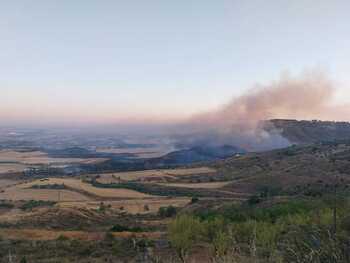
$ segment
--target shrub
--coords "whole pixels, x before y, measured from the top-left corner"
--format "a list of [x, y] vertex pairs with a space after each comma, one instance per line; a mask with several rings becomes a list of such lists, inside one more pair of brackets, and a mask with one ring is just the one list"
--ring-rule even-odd
[[226, 260], [231, 258], [231, 263], [233, 259], [230, 257], [234, 256], [229, 253], [234, 250], [235, 242], [232, 236], [229, 232], [219, 231], [218, 231], [215, 236], [211, 243], [214, 251], [214, 257], [218, 259], [218, 262], [230, 262]]
[[31, 188], [34, 189], [47, 189], [58, 190], [62, 190], [68, 188], [63, 184], [43, 184], [41, 185], [32, 185]]
[[175, 249], [179, 258], [183, 262], [185, 262], [189, 252], [195, 244], [200, 238], [203, 233], [203, 229], [201, 224], [199, 220], [192, 216], [186, 215], [181, 215], [174, 220], [169, 226], [169, 237], [171, 244]]
[[248, 200], [248, 204], [251, 205], [255, 205], [260, 203], [261, 201], [262, 203], [262, 199], [261, 197], [257, 195], [255, 195], [251, 196]]
[[176, 215], [177, 211], [177, 209], [173, 206], [169, 205], [171, 206], [165, 207], [160, 207], [158, 212], [159, 216], [164, 217], [172, 217]]
[[49, 201], [37, 200], [32, 200], [25, 202], [20, 208], [20, 209], [25, 210], [32, 210], [34, 208], [44, 206], [52, 206], [56, 204], [56, 202]]
[[[291, 231], [283, 240], [283, 247], [282, 251], [285, 262], [299, 262], [311, 263], [326, 262], [343, 263], [348, 262], [349, 255], [348, 248], [341, 243], [340, 240], [332, 235], [330, 230], [323, 228], [306, 226], [306, 227], [295, 229], [295, 231]], [[298, 261], [294, 260], [298, 258]]]
[[0, 208], [5, 208], [10, 209], [14, 208], [14, 205], [10, 203], [2, 202], [0, 204]]
[[191, 202], [191, 204], [197, 203], [199, 201], [198, 197], [192, 197]]
[[104, 203], [105, 202], [100, 202], [98, 209], [99, 212], [104, 213], [106, 211], [106, 207]]
[[143, 232], [143, 229], [140, 227], [130, 227], [124, 226], [117, 224], [113, 226], [110, 230], [112, 232]]

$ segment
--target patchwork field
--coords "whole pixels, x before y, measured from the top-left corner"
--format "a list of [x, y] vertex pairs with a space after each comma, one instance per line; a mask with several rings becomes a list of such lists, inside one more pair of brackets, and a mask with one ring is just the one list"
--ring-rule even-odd
[[[29, 183], [25, 183], [16, 187], [27, 190], [27, 188], [30, 188], [35, 185], [54, 185], [52, 184], [64, 185], [73, 191], [76, 191], [84, 195], [90, 195], [98, 197], [109, 198], [142, 198], [151, 197], [153, 196], [141, 193], [136, 191], [125, 189], [112, 189], [98, 188], [86, 183], [79, 179], [63, 178], [50, 178], [43, 180], [36, 180]], [[39, 191], [46, 189], [31, 189], [29, 190]], [[53, 190], [48, 190], [51, 191]]]
[[51, 158], [45, 153], [39, 151], [25, 152], [20, 152], [9, 150], [0, 150], [0, 173], [21, 172], [30, 165], [46, 165], [50, 164], [52, 165], [75, 164], [93, 164], [105, 161], [108, 159], [102, 158]]
[[[175, 198], [167, 198], [159, 197], [157, 198], [147, 199], [133, 200], [105, 201], [104, 204], [110, 208], [122, 212], [126, 212], [129, 214], [141, 214], [154, 213], [158, 212], [160, 207], [165, 207], [170, 205], [176, 207], [182, 207], [189, 203], [191, 199], [179, 197]], [[64, 208], [77, 208], [98, 209], [101, 203], [102, 202], [90, 201], [85, 201], [83, 202], [60, 202], [57, 206]]]
[[0, 193], [0, 200], [10, 200], [14, 201], [25, 200], [32, 200], [53, 201], [83, 201], [92, 200], [87, 196], [82, 194], [74, 191], [66, 190], [41, 189], [36, 189], [26, 188], [21, 185], [15, 185], [17, 186], [12, 186], [2, 190]]
[[5, 179], [0, 179], [0, 189], [5, 189], [9, 187], [10, 186], [18, 184], [19, 182], [15, 180]]
[[[65, 209], [84, 209], [96, 211], [100, 208], [101, 202], [112, 211], [123, 214], [123, 213], [138, 215], [153, 213], [157, 213], [161, 207], [183, 207], [190, 203], [191, 199], [191, 195], [188, 190], [181, 192], [181, 188], [202, 190], [206, 189], [214, 191], [223, 187], [231, 182], [220, 182], [182, 183], [180, 178], [187, 178], [191, 176], [213, 176], [217, 170], [207, 167], [199, 167], [197, 168], [189, 168], [139, 171], [129, 172], [121, 172], [87, 175], [77, 178], [54, 178], [44, 178], [27, 181], [21, 180], [0, 180], [0, 200], [4, 200], [18, 202], [33, 200], [50, 201], [56, 202], [55, 207]], [[144, 188], [152, 192], [149, 194], [135, 190], [119, 188], [104, 188], [96, 187], [87, 181], [83, 180], [89, 177], [94, 178], [99, 182], [106, 184], [112, 183], [136, 181], [141, 185], [157, 187], [155, 188]], [[7, 158], [15, 158], [22, 161], [45, 158], [45, 154], [39, 152], [23, 153], [8, 152]], [[162, 196], [162, 186], [168, 192], [167, 186], [172, 189], [168, 196]], [[175, 180], [181, 182], [175, 183], [165, 183], [164, 178]], [[3, 150], [0, 156], [6, 154]], [[178, 187], [180, 192], [176, 193]], [[197, 191], [192, 194], [196, 195]], [[9, 214], [5, 216], [13, 216]]]
[[159, 183], [159, 185], [169, 186], [174, 187], [188, 188], [199, 189], [217, 189], [223, 187], [233, 182], [229, 181], [227, 182], [217, 182], [199, 183]]
[[[174, 206], [175, 207], [182, 207], [190, 202], [190, 198], [166, 198], [158, 197], [158, 198], [135, 200], [107, 201], [104, 202], [104, 204], [112, 209], [115, 209], [120, 211], [124, 211], [130, 214], [139, 214], [156, 213], [160, 207]], [[100, 202], [88, 201], [86, 202], [63, 202], [59, 203], [59, 207], [66, 208], [81, 208], [94, 209], [98, 209], [100, 205]]]
[[102, 174], [98, 174], [99, 178], [97, 180], [102, 183], [116, 183], [120, 180], [127, 181], [135, 181], [140, 180], [140, 181], [156, 179], [169, 178], [174, 178], [184, 176], [199, 175], [201, 174], [210, 176], [209, 175], [216, 172], [216, 170], [212, 168], [206, 167], [199, 167], [197, 168], [168, 169], [160, 170], [149, 170], [130, 172], [106, 173]]
[[14, 173], [23, 172], [27, 167], [28, 166], [23, 164], [17, 163], [0, 163], [0, 174]]
[[172, 150], [166, 149], [168, 148], [154, 147], [140, 147], [138, 148], [98, 148], [97, 147], [96, 152], [101, 153], [122, 154], [131, 154], [138, 158], [155, 158], [163, 156], [171, 151]]

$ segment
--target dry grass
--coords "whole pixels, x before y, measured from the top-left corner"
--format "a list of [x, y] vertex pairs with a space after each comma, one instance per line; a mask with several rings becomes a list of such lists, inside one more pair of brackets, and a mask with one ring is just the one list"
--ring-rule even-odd
[[24, 218], [29, 217], [33, 215], [31, 212], [24, 211], [20, 209], [8, 209], [10, 210], [1, 211], [0, 216], [0, 223], [12, 223], [12, 224], [17, 222]]
[[59, 200], [64, 201], [85, 201], [90, 200], [90, 198], [82, 194], [73, 191], [67, 190], [60, 190], [38, 189], [29, 189], [23, 188], [23, 185], [16, 185], [2, 190], [0, 193], [0, 199], [7, 200], [12, 200], [16, 201], [21, 200], [34, 200], [55, 201]]
[[[169, 205], [178, 206], [182, 206], [189, 202], [189, 198], [171, 198], [154, 196], [127, 189], [119, 189], [97, 188], [78, 179], [64, 178], [49, 178], [44, 180], [37, 180], [29, 182], [25, 182], [19, 183], [15, 181], [8, 180], [0, 180], [0, 199], [7, 200], [12, 200], [16, 201], [21, 200], [40, 200], [62, 202], [61, 206], [66, 207], [80, 207], [97, 208], [100, 203], [100, 198], [113, 207], [111, 208], [119, 209], [123, 207], [127, 213], [141, 213], [154, 212], [158, 211], [159, 207]], [[36, 189], [30, 188], [34, 185], [47, 185], [50, 184], [64, 184], [68, 189], [61, 190], [51, 189]], [[145, 205], [148, 205], [149, 211], [145, 211]], [[1, 181], [4, 181], [2, 183], [3, 187], [1, 187]]]
[[5, 187], [5, 189], [11, 186], [15, 185], [19, 183], [19, 181], [12, 180], [6, 179], [0, 179], [0, 189], [4, 189]]
[[177, 169], [150, 170], [138, 171], [132, 172], [128, 172], [110, 173], [100, 174], [99, 182], [104, 183], [113, 183], [118, 182], [119, 178], [124, 181], [143, 180], [147, 180], [147, 178], [173, 178], [177, 176], [188, 176], [198, 174], [210, 174], [215, 172], [217, 170], [207, 167], [198, 167], [200, 168]]
[[23, 172], [24, 170], [27, 166], [23, 164], [15, 163], [0, 163], [0, 174], [13, 173]]
[[[158, 198], [147, 199], [139, 200], [131, 200], [109, 201], [105, 201], [104, 204], [111, 207], [111, 209], [115, 209], [122, 212], [124, 211], [130, 214], [139, 214], [154, 213], [158, 212], [159, 208], [171, 205], [175, 207], [182, 207], [190, 202], [190, 198], [164, 198], [160, 197]], [[96, 209], [100, 206], [100, 202], [95, 202], [62, 202], [58, 205], [63, 208], [79, 208], [92, 209]]]
[[[23, 165], [33, 165], [54, 164], [58, 165], [59, 164], [88, 163], [88, 164], [102, 162], [108, 159], [102, 158], [85, 158], [87, 159], [79, 158], [51, 158], [45, 153], [39, 151], [27, 152], [18, 152], [10, 150], [0, 150], [0, 162], [14, 162]], [[0, 167], [3, 165], [1, 163]]]
[[216, 170], [212, 168], [208, 167], [200, 167], [196, 168], [182, 168], [174, 169], [162, 170], [167, 174], [177, 176], [183, 176], [197, 174], [203, 174], [212, 173], [216, 172]]
[[[72, 239], [77, 239], [87, 241], [93, 241], [104, 240], [106, 232], [97, 232], [75, 231], [61, 231], [38, 229], [0, 229], [0, 237], [11, 240], [54, 240], [62, 236]], [[114, 233], [112, 234], [116, 237], [120, 237], [125, 238], [131, 237], [142, 238], [159, 239], [162, 234], [161, 232], [143, 232], [138, 233], [124, 232]]]
[[197, 183], [159, 183], [159, 185], [167, 186], [180, 187], [186, 188], [201, 189], [216, 189], [221, 188], [233, 182], [229, 181], [227, 182], [215, 182]]
[[[91, 185], [87, 183], [85, 183], [78, 179], [62, 178], [50, 178], [46, 180], [38, 180], [20, 185], [21, 188], [27, 188], [33, 185], [61, 184], [63, 184], [70, 188], [74, 189], [81, 192], [85, 192], [99, 197], [108, 198], [140, 198], [153, 197], [150, 195], [144, 194], [133, 190], [125, 189], [116, 189], [98, 188]], [[30, 189], [36, 191], [40, 191], [43, 189]], [[53, 191], [52, 189], [47, 191]]]
[[148, 147], [144, 148], [99, 148], [95, 151], [101, 153], [123, 154], [132, 154], [139, 158], [155, 158], [163, 156], [171, 151], [171, 150], [159, 147]]

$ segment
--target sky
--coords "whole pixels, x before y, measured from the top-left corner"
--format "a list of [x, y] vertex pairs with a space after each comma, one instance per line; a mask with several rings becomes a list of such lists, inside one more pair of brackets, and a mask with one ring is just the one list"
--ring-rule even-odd
[[336, 102], [341, 103], [350, 103], [350, 77], [348, 73], [350, 66], [350, 0], [249, 0], [245, 1], [223, 0], [131, 0], [127, 1], [111, 0], [98, 1], [86, 0], [42, 0], [30, 1], [9, 0], [0, 2], [0, 123], [99, 123], [176, 121], [196, 113], [215, 109], [228, 102], [231, 98], [247, 92], [257, 83], [270, 83], [286, 72], [297, 74], [311, 68], [321, 68], [337, 86]]

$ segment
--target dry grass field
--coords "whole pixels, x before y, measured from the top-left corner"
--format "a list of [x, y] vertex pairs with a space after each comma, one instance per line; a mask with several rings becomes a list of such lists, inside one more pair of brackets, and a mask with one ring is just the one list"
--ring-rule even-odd
[[14, 173], [23, 172], [27, 167], [28, 166], [23, 164], [17, 163], [0, 163], [0, 174]]
[[[159, 208], [169, 206], [180, 207], [184, 206], [190, 202], [190, 198], [173, 198], [158, 197], [158, 198], [146, 199], [134, 200], [106, 201], [105, 200], [104, 204], [112, 209], [114, 209], [127, 212], [129, 214], [141, 214], [154, 213], [158, 212]], [[58, 203], [59, 207], [66, 208], [77, 208], [96, 209], [100, 206], [100, 202], [88, 201], [83, 202], [64, 202]]]
[[0, 193], [0, 200], [10, 200], [14, 201], [25, 200], [32, 200], [55, 201], [85, 201], [92, 200], [87, 196], [74, 191], [66, 190], [62, 190], [40, 189], [32, 189], [24, 188], [23, 185], [15, 185], [2, 190]]
[[207, 167], [200, 167], [198, 168], [191, 168], [183, 169], [185, 168], [174, 169], [152, 170], [148, 170], [131, 172], [127, 172], [109, 173], [99, 174], [98, 181], [102, 183], [114, 183], [119, 181], [119, 179], [125, 181], [146, 180], [150, 178], [174, 178], [178, 176], [187, 176], [199, 174], [208, 174], [215, 173], [215, 169]]
[[102, 158], [85, 158], [87, 159], [79, 158], [51, 158], [45, 153], [39, 151], [25, 152], [18, 152], [10, 150], [0, 150], [0, 164], [0, 171], [2, 165], [7, 165], [12, 163], [19, 164], [25, 167], [25, 165], [30, 165], [57, 164], [55, 165], [62, 164], [73, 164], [75, 163], [88, 164], [99, 163], [108, 159]]
[[163, 156], [171, 151], [168, 149], [163, 148], [159, 147], [148, 147], [146, 148], [97, 148], [96, 152], [102, 153], [123, 154], [132, 154], [139, 158], [155, 158]]
[[166, 186], [181, 187], [185, 188], [202, 189], [216, 189], [221, 188], [233, 182], [229, 181], [227, 182], [215, 182], [197, 183], [157, 183], [160, 185]]
[[[62, 236], [67, 238], [88, 241], [93, 241], [104, 240], [106, 233], [104, 232], [97, 232], [75, 231], [61, 231], [38, 229], [0, 229], [0, 237], [5, 237], [10, 240], [55, 240]], [[127, 238], [133, 237], [137, 238], [141, 238], [158, 239], [164, 233], [158, 232], [141, 232], [137, 233], [125, 232], [116, 232], [112, 234], [116, 237]]]
[[13, 185], [19, 184], [18, 183], [18, 181], [14, 180], [4, 179], [0, 179], [0, 189], [5, 189]]
[[[114, 189], [98, 188], [93, 186], [78, 179], [64, 178], [49, 178], [45, 180], [36, 180], [29, 183], [25, 183], [18, 186], [18, 187], [23, 189], [25, 188], [29, 188], [34, 185], [62, 184], [72, 189], [82, 193], [86, 192], [85, 193], [100, 197], [107, 198], [142, 198], [153, 197], [150, 195], [144, 194], [139, 192], [127, 189]], [[44, 189], [29, 189], [35, 191], [41, 191]], [[50, 191], [55, 191], [53, 190], [47, 190]]]

